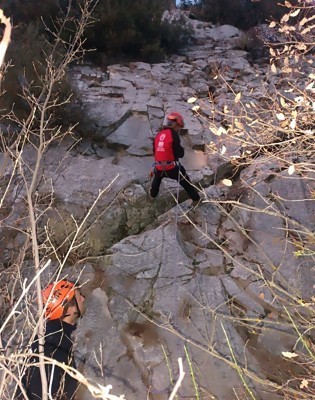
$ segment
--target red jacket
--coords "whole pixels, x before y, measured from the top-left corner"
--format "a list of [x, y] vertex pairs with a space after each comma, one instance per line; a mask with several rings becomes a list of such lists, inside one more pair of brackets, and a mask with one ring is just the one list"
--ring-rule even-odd
[[156, 136], [154, 140], [153, 146], [153, 150], [156, 164], [155, 168], [159, 170], [169, 170], [175, 167], [175, 161], [184, 156], [184, 149], [180, 143], [180, 139], [178, 133], [174, 130], [170, 128], [165, 128], [159, 132]]

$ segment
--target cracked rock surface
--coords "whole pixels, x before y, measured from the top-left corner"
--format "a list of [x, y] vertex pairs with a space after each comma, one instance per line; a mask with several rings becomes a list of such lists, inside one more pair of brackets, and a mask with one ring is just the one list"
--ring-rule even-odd
[[[232, 361], [234, 356], [242, 368], [251, 373], [244, 379], [259, 400], [281, 400], [275, 391], [266, 393], [261, 383], [266, 379], [276, 383], [279, 368], [284, 375], [294, 366], [281, 360], [281, 352], [293, 349], [297, 337], [286, 325], [287, 317], [278, 298], [283, 295], [290, 305], [286, 292], [308, 302], [314, 294], [314, 264], [310, 255], [296, 257], [297, 239], [315, 230], [314, 173], [290, 176], [277, 162], [260, 154], [252, 164], [243, 165], [230, 188], [222, 184], [222, 178], [234, 176], [233, 160], [240, 152], [239, 142], [227, 136], [223, 140], [209, 129], [207, 118], [194, 113], [186, 100], [193, 96], [205, 99], [213, 87], [213, 100], [204, 112], [220, 126], [224, 105], [239, 107], [227, 85], [217, 85], [211, 73], [215, 67], [225, 72], [226, 82], [234, 82], [236, 92], [242, 91], [244, 102], [256, 104], [275, 89], [271, 83], [278, 77], [266, 77], [265, 66], [248, 63], [245, 51], [235, 50], [233, 44], [240, 34], [239, 30], [230, 26], [216, 27], [193, 20], [195, 32], [192, 42], [184, 52], [161, 64], [133, 63], [126, 65], [112, 65], [105, 71], [92, 65], [75, 66], [71, 73], [73, 84], [80, 93], [92, 122], [91, 137], [75, 145], [70, 139], [58, 146], [50, 146], [44, 158], [38, 195], [45, 199], [53, 189], [54, 196], [47, 213], [40, 217], [40, 227], [49, 229], [51, 240], [63, 255], [67, 248], [66, 238], [93, 207], [80, 233], [83, 245], [76, 250], [74, 265], [67, 265], [66, 272], [84, 282], [87, 311], [80, 322], [76, 337], [77, 366], [86, 376], [103, 385], [111, 384], [115, 394], [125, 394], [126, 399], [167, 400], [177, 376], [177, 358], [183, 357], [186, 377], [179, 391], [179, 398], [196, 399], [196, 387], [189, 372], [191, 364], [195, 372], [200, 398], [226, 400], [244, 396], [244, 390], [237, 370]], [[189, 209], [186, 193], [177, 191], [177, 182], [163, 181], [159, 197], [152, 202], [148, 197], [149, 184], [146, 180], [152, 164], [152, 136], [159, 128], [167, 111], [183, 112], [187, 130], [181, 138], [187, 154], [182, 162], [193, 181], [202, 192], [204, 201], [194, 210]], [[8, 203], [2, 210], [1, 246], [3, 264], [15, 256], [25, 240], [19, 229], [25, 210], [23, 181], [16, 175], [15, 186], [7, 195]], [[34, 151], [26, 146], [22, 156], [30, 169], [35, 165]], [[79, 400], [92, 400], [92, 394], [81, 388]], [[218, 150], [210, 154], [207, 147], [211, 142]], [[13, 172], [13, 165], [7, 165], [6, 178]], [[300, 311], [307, 318], [307, 311], [301, 307]], [[250, 135], [245, 128], [243, 136]], [[77, 258], [84, 260], [76, 265]], [[245, 319], [251, 328], [245, 327]]]

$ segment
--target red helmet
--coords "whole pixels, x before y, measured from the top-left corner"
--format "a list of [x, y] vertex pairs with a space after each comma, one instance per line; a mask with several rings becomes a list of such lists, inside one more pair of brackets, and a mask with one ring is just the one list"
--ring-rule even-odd
[[47, 288], [42, 291], [43, 302], [45, 307], [45, 315], [48, 320], [53, 320], [61, 318], [63, 315], [65, 306], [75, 295], [75, 284], [66, 280], [62, 280], [55, 283], [48, 285]]
[[167, 120], [171, 121], [175, 121], [177, 124], [183, 128], [184, 126], [184, 121], [182, 115], [177, 112], [171, 112], [171, 113], [167, 115]]

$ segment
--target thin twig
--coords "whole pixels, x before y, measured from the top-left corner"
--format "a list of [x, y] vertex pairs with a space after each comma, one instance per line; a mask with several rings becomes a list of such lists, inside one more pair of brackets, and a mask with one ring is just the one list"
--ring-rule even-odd
[[180, 387], [185, 375], [185, 373], [183, 369], [182, 359], [180, 358], [178, 358], [179, 371], [179, 375], [178, 379], [168, 400], [173, 400], [176, 394]]

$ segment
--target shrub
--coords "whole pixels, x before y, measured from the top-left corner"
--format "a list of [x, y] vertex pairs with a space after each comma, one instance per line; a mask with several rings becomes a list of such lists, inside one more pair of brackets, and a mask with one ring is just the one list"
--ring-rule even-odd
[[188, 41], [190, 31], [179, 21], [173, 24], [161, 20], [164, 9], [163, 4], [157, 0], [140, 0], [134, 1], [128, 0], [122, 3], [106, 1], [100, 2], [96, 8], [95, 15], [97, 21], [93, 27], [88, 30], [87, 35], [87, 47], [94, 47], [97, 51], [90, 56], [95, 60], [98, 58], [100, 52], [106, 53], [106, 57], [113, 57], [119, 60], [124, 59], [134, 60], [135, 59], [150, 62], [155, 62], [162, 61], [166, 53], [176, 51]]
[[0, 101], [1, 108], [7, 111], [14, 105], [15, 110], [20, 117], [25, 115], [28, 111], [27, 101], [21, 96], [23, 92], [30, 84], [34, 89], [37, 95], [39, 91], [39, 82], [42, 75], [44, 73], [43, 64], [45, 57], [45, 51], [49, 49], [37, 22], [27, 24], [22, 24], [13, 31], [13, 39], [8, 49], [6, 58], [11, 62], [13, 68], [9, 68], [4, 80], [2, 82], [2, 87], [6, 94], [5, 96], [1, 96]]
[[59, 10], [59, 0], [47, 0], [40, 2], [36, 2], [36, 7], [33, 1], [25, 0], [10, 0], [3, 3], [6, 3], [2, 6], [6, 15], [10, 16], [14, 16], [14, 23], [17, 24], [23, 23], [36, 22], [40, 21], [41, 17], [46, 16], [47, 22], [55, 18]]
[[152, 63], [156, 63], [164, 59], [166, 55], [166, 54], [158, 41], [154, 43], [146, 44], [141, 50], [141, 59], [145, 60], [148, 62]]
[[187, 25], [182, 17], [180, 19], [171, 23], [164, 21], [161, 26], [161, 47], [168, 53], [175, 53], [181, 48], [187, 44], [191, 35], [192, 31], [191, 27]]
[[[287, 8], [285, 6], [285, 0], [273, 1], [275, 0], [262, 0], [254, 2], [250, 0], [203, 0], [198, 2], [197, 6], [190, 7], [191, 9], [198, 18], [217, 24], [229, 24], [245, 30], [258, 24], [263, 23], [268, 19], [271, 18], [278, 20], [287, 12]], [[297, 4], [299, 0], [292, 0], [291, 4]]]

